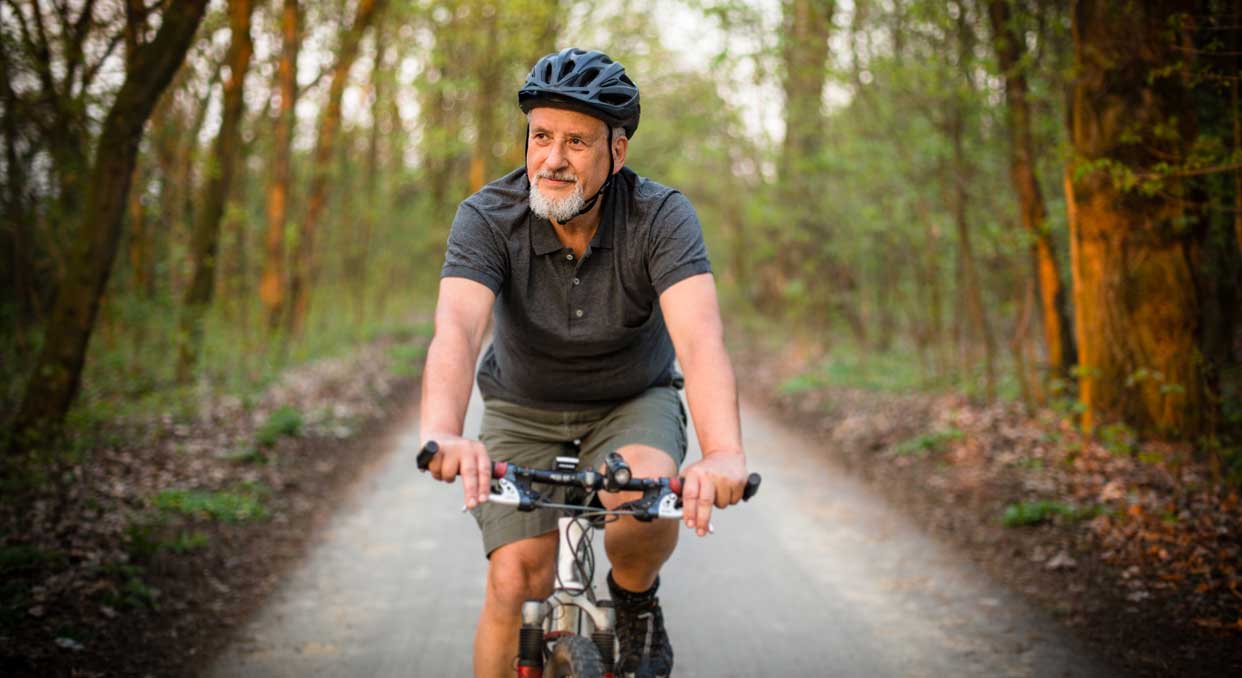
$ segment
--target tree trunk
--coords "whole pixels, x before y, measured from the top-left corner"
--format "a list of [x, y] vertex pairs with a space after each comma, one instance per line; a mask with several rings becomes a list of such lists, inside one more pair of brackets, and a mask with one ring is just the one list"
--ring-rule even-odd
[[372, 77], [373, 93], [371, 123], [368, 136], [365, 172], [366, 180], [366, 206], [362, 217], [361, 228], [354, 251], [351, 280], [354, 290], [356, 317], [356, 327], [362, 328], [366, 320], [367, 283], [371, 242], [380, 210], [381, 191], [380, 152], [381, 139], [379, 122], [384, 109], [384, 98], [387, 94], [385, 79], [387, 75], [382, 71], [385, 32], [382, 26], [377, 28], [377, 52]]
[[92, 170], [89, 177], [79, 234], [73, 250], [69, 274], [60, 289], [48, 324], [47, 334], [13, 426], [12, 450], [46, 443], [45, 435], [63, 421], [80, 383], [81, 370], [99, 306], [121, 238], [127, 196], [143, 128], [160, 95], [181, 64], [205, 10], [206, 0], [181, 0], [174, 9], [165, 10], [158, 33], [152, 42], [145, 44], [129, 65], [124, 81], [102, 125]]
[[266, 210], [267, 224], [265, 239], [265, 253], [260, 288], [260, 297], [265, 310], [267, 331], [269, 336], [279, 329], [286, 298], [285, 259], [285, 232], [291, 186], [291, 144], [295, 118], [295, 101], [297, 93], [297, 55], [299, 47], [299, 12], [297, 0], [284, 0], [281, 21], [283, 46], [277, 70], [276, 87], [280, 100], [280, 107], [273, 134], [272, 173], [268, 189]]
[[213, 299], [220, 235], [220, 227], [236, 167], [237, 149], [240, 142], [240, 123], [244, 108], [243, 89], [253, 50], [250, 34], [251, 17], [254, 6], [252, 0], [230, 0], [228, 9], [231, 37], [228, 60], [230, 73], [223, 91], [223, 113], [200, 215], [196, 219], [192, 236], [190, 254], [194, 272], [184, 298], [178, 337], [178, 357], [176, 377], [179, 382], [188, 382], [192, 376], [201, 348], [204, 316]]
[[[1194, 10], [1191, 3], [1136, 2], [1120, 13], [1108, 2], [1080, 0], [1073, 11], [1075, 73], [1070, 113], [1073, 156], [1067, 175], [1067, 199], [1070, 210], [1075, 317], [1081, 369], [1080, 396], [1085, 407], [1083, 427], [1122, 420], [1145, 433], [1191, 439], [1204, 430], [1210, 415], [1199, 341], [1199, 299], [1192, 269], [1196, 246], [1194, 233], [1200, 221], [1199, 207], [1189, 202], [1186, 182], [1177, 176], [1156, 174], [1167, 163], [1178, 165], [1195, 138], [1193, 111], [1181, 74], [1167, 67], [1180, 58], [1169, 35], [1179, 14]], [[1156, 181], [1158, 190], [1142, 191], [1119, 184], [1117, 176]]]
[[994, 48], [1005, 79], [1011, 145], [1010, 152], [1010, 167], [1011, 179], [1018, 198], [1021, 221], [1032, 241], [1031, 253], [1037, 272], [1045, 341], [1050, 369], [1060, 376], [1068, 376], [1068, 368], [1076, 362], [1076, 353], [1066, 307], [1066, 298], [1050, 234], [1047, 228], [1047, 211], [1036, 174], [1027, 81], [1022, 63], [1023, 49], [1018, 32], [1013, 25], [1008, 0], [989, 0], [988, 7], [993, 33]]
[[[950, 102], [948, 129], [952, 150], [952, 167], [948, 177], [951, 182], [948, 201], [954, 219], [958, 240], [960, 300], [966, 307], [967, 318], [973, 330], [974, 338], [983, 343], [985, 376], [985, 397], [988, 402], [994, 401], [996, 384], [995, 365], [996, 343], [983, 303], [981, 287], [975, 263], [968, 217], [968, 165], [964, 145], [964, 102], [960, 94], [955, 94]], [[965, 8], [959, 5], [958, 26], [959, 67], [963, 69], [962, 75], [969, 82], [969, 73], [965, 71], [971, 62], [972, 44]], [[966, 363], [966, 374], [970, 373], [970, 365]], [[961, 330], [964, 339], [966, 335], [964, 326]], [[970, 355], [971, 351], [966, 350], [963, 355]]]
[[290, 288], [291, 308], [289, 331], [292, 336], [299, 336], [304, 329], [309, 310], [311, 287], [315, 278], [317, 264], [315, 249], [316, 231], [327, 204], [328, 188], [337, 133], [340, 124], [341, 98], [362, 38], [374, 15], [384, 5], [384, 0], [359, 0], [353, 25], [343, 38], [335, 65], [326, 105], [321, 115], [316, 145], [312, 163], [312, 173], [307, 200], [307, 210], [298, 242]]

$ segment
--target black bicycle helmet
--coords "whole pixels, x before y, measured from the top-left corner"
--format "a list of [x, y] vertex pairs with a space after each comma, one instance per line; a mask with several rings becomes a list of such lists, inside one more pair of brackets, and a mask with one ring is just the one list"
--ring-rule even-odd
[[519, 107], [526, 113], [539, 106], [548, 106], [575, 110], [604, 120], [610, 127], [623, 127], [628, 137], [633, 137], [639, 124], [640, 113], [639, 90], [626, 74], [623, 66], [600, 51], [587, 51], [575, 48], [568, 48], [545, 56], [536, 63], [518, 94]]

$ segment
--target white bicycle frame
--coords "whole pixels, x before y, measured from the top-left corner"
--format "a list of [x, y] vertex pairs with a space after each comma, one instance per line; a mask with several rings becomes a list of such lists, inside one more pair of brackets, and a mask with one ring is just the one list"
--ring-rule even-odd
[[595, 631], [613, 631], [615, 624], [615, 614], [611, 606], [602, 606], [593, 602], [586, 592], [594, 583], [583, 581], [575, 557], [588, 535], [583, 520], [563, 516], [558, 519], [558, 538], [556, 587], [550, 596], [543, 601], [527, 601], [522, 608], [522, 624], [542, 625], [545, 632], [565, 632], [588, 636]]

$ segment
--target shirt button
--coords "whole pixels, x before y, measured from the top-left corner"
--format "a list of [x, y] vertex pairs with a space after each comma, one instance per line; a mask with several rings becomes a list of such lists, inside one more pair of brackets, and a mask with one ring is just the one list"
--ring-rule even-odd
[[580, 284], [580, 279], [576, 277], [573, 280], [573, 285], [577, 286], [578, 285]]
[[581, 318], [584, 314], [583, 309], [579, 309], [575, 311], [575, 313], [576, 317]]
[[566, 255], [566, 259], [570, 261], [571, 261], [574, 259], [574, 255], [571, 253], [570, 253]]

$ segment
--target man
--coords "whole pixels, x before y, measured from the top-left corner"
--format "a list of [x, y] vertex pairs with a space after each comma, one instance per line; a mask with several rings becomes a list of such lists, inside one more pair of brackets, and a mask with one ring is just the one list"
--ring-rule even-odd
[[[512, 676], [522, 602], [549, 596], [554, 579], [557, 515], [550, 511], [521, 512], [486, 502], [492, 458], [548, 469], [556, 456], [579, 452], [582, 466], [599, 467], [608, 451], [620, 452], [637, 477], [675, 476], [686, 451], [685, 419], [673, 359], [678, 358], [704, 458], [684, 468], [684, 522], [701, 537], [707, 533], [712, 507], [724, 508], [741, 500], [747, 473], [741, 444], [734, 376], [724, 348], [716, 293], [697, 217], [685, 197], [624, 167], [629, 141], [639, 125], [639, 92], [621, 65], [599, 52], [568, 49], [541, 58], [517, 96], [528, 121], [526, 164], [462, 202], [451, 228], [422, 390], [421, 436], [441, 446], [429, 468], [435, 478], [448, 482], [462, 475], [466, 501], [480, 525], [489, 566], [484, 604], [475, 639], [474, 676]], [[616, 608], [621, 675], [668, 676], [674, 663], [656, 594], [659, 570], [677, 545], [678, 529], [673, 521], [641, 523], [627, 517], [605, 527], [605, 548], [613, 568], [607, 579]], [[485, 406], [480, 442], [461, 437], [473, 370], [490, 318], [494, 317], [493, 340], [477, 370]], [[599, 497], [609, 509], [636, 497], [621, 493]]]

